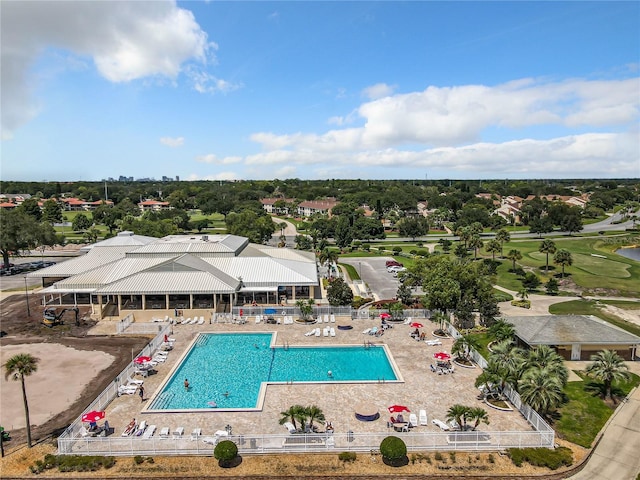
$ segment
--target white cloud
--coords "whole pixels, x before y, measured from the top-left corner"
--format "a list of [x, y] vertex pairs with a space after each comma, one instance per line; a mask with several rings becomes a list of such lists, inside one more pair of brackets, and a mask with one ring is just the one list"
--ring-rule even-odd
[[105, 79], [116, 83], [157, 76], [175, 79], [181, 71], [183, 62], [194, 61], [204, 65], [211, 60], [216, 44], [210, 42], [190, 11], [180, 8], [172, 0], [157, 0], [152, 2], [123, 1], [81, 2], [17, 1], [3, 2], [1, 19], [2, 39], [1, 51], [2, 61], [2, 138], [11, 138], [13, 131], [36, 115], [37, 110], [31, 97], [34, 87], [30, 69], [40, 54], [50, 47], [66, 50], [78, 56], [92, 58], [98, 71]]
[[178, 147], [183, 145], [184, 143], [184, 137], [174, 137], [176, 138], [168, 137], [161, 137], [160, 139], [160, 143], [167, 146], [172, 147]]
[[226, 165], [238, 163], [242, 161], [242, 157], [234, 156], [230, 156], [222, 158], [218, 158], [215, 154], [209, 154], [205, 155], [201, 155], [196, 157], [196, 161], [202, 163], [214, 164], [219, 165]]
[[239, 180], [240, 178], [237, 172], [219, 172], [212, 175], [206, 175], [204, 176], [196, 174], [192, 174], [188, 176], [188, 181], [203, 180], [217, 181], [219, 180], [228, 181]]
[[[301, 133], [278, 135], [271, 133], [255, 133], [250, 138], [266, 149], [286, 148], [328, 152], [347, 152], [371, 149], [382, 149], [403, 145], [454, 146], [480, 141], [483, 132], [490, 127], [515, 130], [533, 126], [593, 127], [622, 126], [637, 123], [640, 112], [640, 79], [632, 78], [627, 80], [604, 81], [591, 81], [576, 79], [553, 83], [524, 79], [495, 86], [469, 85], [454, 87], [429, 87], [423, 91], [390, 96], [362, 104], [356, 112], [365, 124], [361, 127], [330, 130], [323, 134], [307, 134]], [[332, 123], [340, 125], [346, 124], [340, 117], [333, 117]]]
[[392, 95], [396, 88], [396, 86], [391, 86], [384, 83], [380, 83], [364, 88], [361, 94], [368, 99], [373, 100]]
[[597, 133], [574, 135], [546, 140], [523, 139], [500, 143], [481, 142], [459, 147], [443, 147], [414, 151], [390, 148], [352, 152], [333, 152], [277, 150], [250, 155], [244, 158], [245, 165], [268, 165], [274, 168], [292, 168], [296, 165], [298, 172], [303, 170], [308, 174], [313, 168], [323, 179], [322, 172], [332, 172], [329, 176], [337, 178], [366, 177], [365, 173], [381, 168], [407, 172], [413, 170], [421, 172], [432, 170], [457, 171], [462, 178], [485, 178], [493, 174], [496, 178], [513, 177], [543, 178], [556, 177], [574, 178], [587, 176], [602, 177], [636, 177], [640, 174], [638, 162], [640, 155], [640, 146], [637, 141], [637, 132], [619, 133]]
[[187, 75], [191, 80], [194, 89], [200, 93], [218, 93], [216, 92], [227, 93], [242, 87], [242, 85], [233, 83], [219, 78], [206, 72], [196, 69], [187, 69]]

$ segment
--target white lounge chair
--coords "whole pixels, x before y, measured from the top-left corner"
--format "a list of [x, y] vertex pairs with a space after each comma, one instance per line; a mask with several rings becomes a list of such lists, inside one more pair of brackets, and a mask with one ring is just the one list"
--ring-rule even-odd
[[328, 314], [324, 314], [324, 323], [329, 323], [329, 318]]
[[195, 428], [192, 432], [190, 437], [192, 441], [195, 440], [197, 440], [201, 435], [201, 428]]
[[157, 426], [155, 425], [149, 425], [146, 429], [142, 436], [143, 439], [147, 439], [151, 438], [154, 434], [157, 428]]
[[335, 328], [331, 327], [329, 330], [330, 334], [331, 337], [335, 337], [336, 335], [336, 333]]
[[120, 385], [118, 388], [118, 396], [127, 395], [132, 395], [136, 393], [137, 389], [137, 385]]
[[315, 334], [315, 328], [309, 331], [310, 332], [305, 333], [305, 336], [311, 336]]
[[285, 422], [283, 425], [291, 434], [296, 433], [296, 429], [292, 423], [290, 422]]
[[369, 334], [371, 330], [371, 328], [369, 328], [365, 329], [362, 333], [363, 334]]
[[128, 425], [125, 429], [121, 435], [122, 436], [124, 437], [129, 436], [134, 432], [135, 432], [137, 428], [137, 424], [134, 418]]
[[159, 437], [163, 439], [165, 439], [169, 438], [169, 435], [170, 431], [169, 427], [162, 427], [161, 431], [160, 429]]
[[143, 420], [139, 425], [134, 434], [134, 436], [142, 436], [146, 430], [147, 426], [147, 424], [146, 420]]
[[331, 323], [335, 323], [336, 319], [335, 321], [335, 316], [336, 315], [332, 314], [330, 316], [330, 321]]
[[438, 419], [432, 419], [432, 423], [437, 426], [442, 430], [445, 431], [449, 431], [450, 429], [450, 427], [444, 422]]
[[204, 323], [204, 317], [201, 316], [198, 321], [197, 324], [199, 325], [203, 325]]
[[143, 384], [144, 382], [145, 381], [141, 379], [137, 379], [130, 377], [127, 380], [127, 386], [134, 386], [134, 385], [138, 386]]
[[179, 438], [183, 436], [184, 432], [184, 427], [180, 426], [173, 431], [173, 438]]
[[255, 322], [257, 324], [259, 324], [261, 321], [261, 315], [256, 315]]
[[418, 425], [418, 419], [415, 413], [410, 413], [409, 418], [409, 427], [417, 427]]
[[324, 329], [323, 327], [323, 335], [324, 337], [328, 337], [329, 335], [329, 327], [325, 327]]
[[422, 409], [419, 412], [419, 421], [420, 425], [428, 425], [428, 422], [426, 410]]
[[321, 331], [319, 327], [315, 329], [314, 337], [315, 336], [317, 337], [321, 336]]

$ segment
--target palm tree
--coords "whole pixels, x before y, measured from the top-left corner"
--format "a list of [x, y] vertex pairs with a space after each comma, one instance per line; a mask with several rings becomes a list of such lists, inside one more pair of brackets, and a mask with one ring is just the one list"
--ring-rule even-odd
[[434, 315], [430, 317], [430, 320], [435, 323], [439, 325], [438, 331], [444, 332], [444, 330], [446, 323], [448, 323], [449, 318], [447, 314], [446, 313], [441, 311], [437, 311]]
[[565, 275], [565, 266], [571, 266], [573, 262], [571, 254], [568, 250], [564, 249], [560, 249], [555, 253], [554, 258], [554, 263], [562, 265], [562, 277], [566, 276]]
[[314, 405], [305, 407], [305, 413], [309, 421], [309, 426], [313, 432], [313, 422], [316, 421], [321, 421], [319, 422], [325, 421], [325, 416], [322, 410], [318, 407]]
[[480, 350], [480, 344], [477, 337], [467, 334], [456, 339], [452, 346], [452, 354], [465, 359], [469, 362], [469, 356], [472, 349]]
[[483, 244], [483, 243], [479, 235], [474, 235], [470, 238], [469, 243], [469, 247], [474, 249], [474, 260], [477, 260], [477, 255], [478, 249], [482, 248]]
[[528, 292], [526, 288], [522, 288], [518, 293], [518, 295], [522, 301], [526, 300], [528, 297]]
[[507, 257], [509, 259], [512, 261], [512, 270], [515, 271], [516, 269], [516, 261], [522, 259], [522, 255], [520, 251], [516, 249], [513, 249], [508, 252]]
[[297, 404], [290, 407], [287, 411], [280, 412], [281, 418], [279, 422], [280, 425], [284, 425], [286, 422], [290, 421], [293, 425], [297, 431], [297, 425], [296, 420], [300, 420], [301, 416], [305, 411], [305, 408], [301, 405]]
[[296, 305], [299, 309], [301, 313], [302, 320], [306, 322], [309, 318], [313, 311], [314, 299], [310, 298], [306, 300], [302, 299], [296, 301]]
[[328, 248], [324, 248], [321, 252], [319, 256], [319, 260], [322, 265], [330, 265], [338, 261], [339, 255], [337, 251]]
[[562, 357], [556, 353], [554, 349], [546, 345], [540, 345], [527, 351], [526, 364], [526, 368], [530, 369], [534, 368], [547, 370], [547, 373], [556, 377], [560, 380], [563, 387], [565, 386], [568, 380], [569, 374]]
[[472, 430], [476, 430], [478, 426], [481, 422], [489, 425], [489, 417], [485, 409], [481, 407], [471, 407], [468, 412], [467, 417], [469, 421], [474, 421], [474, 425], [472, 426]]
[[543, 416], [561, 404], [563, 397], [563, 385], [559, 377], [546, 368], [531, 368], [524, 373], [520, 381], [518, 390], [522, 400]]
[[496, 234], [495, 239], [499, 242], [501, 246], [500, 250], [500, 254], [502, 257], [502, 249], [504, 245], [504, 243], [506, 243], [510, 241], [510, 236], [509, 232], [505, 229], [500, 229]]
[[586, 373], [603, 382], [605, 391], [605, 398], [609, 397], [613, 400], [611, 389], [613, 381], [625, 380], [629, 377], [628, 368], [624, 363], [624, 361], [615, 351], [609, 350], [604, 350], [592, 355], [590, 359], [593, 363], [586, 367]]
[[496, 239], [492, 239], [487, 242], [486, 246], [486, 250], [492, 254], [492, 260], [496, 261], [495, 260], [495, 254], [498, 252], [502, 253], [502, 244]]
[[499, 342], [503, 340], [513, 340], [514, 335], [515, 331], [513, 324], [507, 322], [504, 318], [499, 318], [489, 329], [489, 333], [495, 340]]
[[551, 239], [546, 239], [541, 242], [540, 246], [538, 251], [546, 254], [546, 261], [545, 270], [548, 271], [549, 267], [549, 254], [554, 254], [557, 250], [555, 243]]
[[454, 421], [460, 426], [462, 430], [466, 430], [466, 422], [470, 411], [470, 407], [459, 404], [453, 404], [448, 410], [446, 416], [446, 421]]
[[32, 445], [29, 412], [25, 383], [25, 377], [29, 376], [37, 371], [39, 359], [29, 354], [21, 353], [23, 354], [17, 354], [8, 359], [4, 365], [5, 371], [5, 379], [9, 379], [10, 376], [15, 380], [20, 380], [22, 389], [26, 423], [27, 435], [27, 444], [30, 449]]

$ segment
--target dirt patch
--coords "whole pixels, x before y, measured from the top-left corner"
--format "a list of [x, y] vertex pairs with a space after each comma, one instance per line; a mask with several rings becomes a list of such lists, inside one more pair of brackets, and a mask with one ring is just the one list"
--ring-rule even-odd
[[[42, 308], [39, 303], [39, 297], [31, 296], [29, 307], [31, 315], [27, 315], [25, 296], [13, 295], [0, 302], [0, 329], [7, 334], [0, 339], [0, 346], [49, 343], [58, 344], [78, 350], [103, 352], [114, 358], [110, 366], [92, 375], [92, 380], [82, 391], [77, 399], [66, 409], [58, 413], [41, 424], [32, 428], [32, 438], [36, 441], [62, 432], [113, 380], [131, 361], [131, 351], [139, 352], [148, 342], [150, 338], [141, 336], [89, 336], [88, 331], [97, 323], [88, 319], [88, 307], [81, 308], [80, 325], [76, 326], [73, 319], [63, 325], [50, 328], [41, 324]], [[9, 449], [26, 441], [26, 428], [11, 431], [12, 440], [5, 444]], [[64, 391], [64, 385], [60, 385], [59, 390]]]
[[[320, 477], [325, 479], [336, 478], [383, 478], [399, 476], [403, 478], [462, 478], [468, 474], [480, 479], [499, 478], [525, 478], [536, 475], [545, 478], [544, 474], [559, 473], [562, 469], [553, 472], [526, 464], [516, 468], [507, 456], [496, 453], [439, 452], [408, 453], [409, 464], [398, 468], [385, 465], [379, 454], [357, 453], [355, 462], [345, 463], [338, 459], [338, 451], [330, 454], [270, 455], [243, 457], [241, 462], [236, 468], [221, 468], [213, 457], [153, 457], [153, 464], [147, 458], [138, 465], [130, 457], [117, 457], [115, 466], [110, 469], [82, 473], [82, 478], [231, 478], [309, 478]], [[55, 447], [49, 442], [30, 449], [22, 449], [1, 460], [3, 478], [31, 476], [29, 467], [49, 453], [55, 454]], [[51, 470], [45, 472], [47, 478], [74, 478], [79, 474], [66, 474]], [[575, 466], [585, 457], [586, 450], [573, 447]]]

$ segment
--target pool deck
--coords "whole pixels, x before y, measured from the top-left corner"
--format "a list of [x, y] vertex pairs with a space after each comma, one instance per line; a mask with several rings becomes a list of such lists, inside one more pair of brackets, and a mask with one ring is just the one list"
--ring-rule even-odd
[[[269, 434], [287, 434], [286, 430], [279, 422], [283, 411], [296, 404], [318, 406], [332, 424], [336, 432], [386, 432], [389, 415], [387, 407], [394, 404], [406, 405], [416, 416], [421, 408], [427, 411], [429, 425], [416, 427], [413, 432], [441, 431], [430, 420], [437, 418], [444, 421], [449, 407], [455, 403], [476, 407], [484, 407], [490, 418], [490, 425], [482, 424], [478, 429], [496, 431], [531, 431], [531, 427], [517, 410], [506, 412], [493, 409], [477, 399], [478, 392], [473, 383], [482, 370], [456, 367], [454, 374], [440, 375], [431, 372], [429, 366], [433, 361], [433, 353], [440, 351], [451, 352], [452, 339], [443, 340], [441, 346], [429, 346], [410, 337], [412, 328], [407, 325], [395, 325], [380, 337], [362, 334], [363, 330], [380, 324], [378, 320], [354, 320], [338, 317], [336, 323], [317, 324], [318, 327], [333, 326], [336, 330], [336, 337], [304, 336], [313, 327], [296, 323], [288, 325], [256, 324], [253, 317], [245, 324], [174, 325], [172, 335], [176, 342], [166, 361], [156, 367], [158, 374], [150, 376], [144, 380], [145, 398], [152, 398], [197, 334], [201, 332], [277, 332], [277, 345], [362, 345], [367, 341], [386, 344], [405, 383], [345, 383], [273, 385], [267, 387], [266, 397], [261, 411], [215, 411], [180, 413], [143, 413], [143, 407], [150, 401], [141, 402], [139, 395], [125, 395], [115, 399], [106, 409], [106, 417], [118, 436], [133, 417], [139, 421], [146, 420], [148, 425], [155, 424], [157, 428], [168, 427], [172, 430], [182, 425], [186, 436], [195, 428], [201, 428], [203, 435], [210, 435], [228, 425], [232, 426], [234, 435]], [[363, 422], [355, 418], [356, 407], [364, 403], [378, 409], [380, 417], [377, 421]], [[423, 323], [429, 339], [434, 324], [424, 319], [413, 319]], [[353, 330], [338, 330], [338, 324], [352, 324]], [[191, 385], [198, 383], [199, 378], [189, 378]]]

